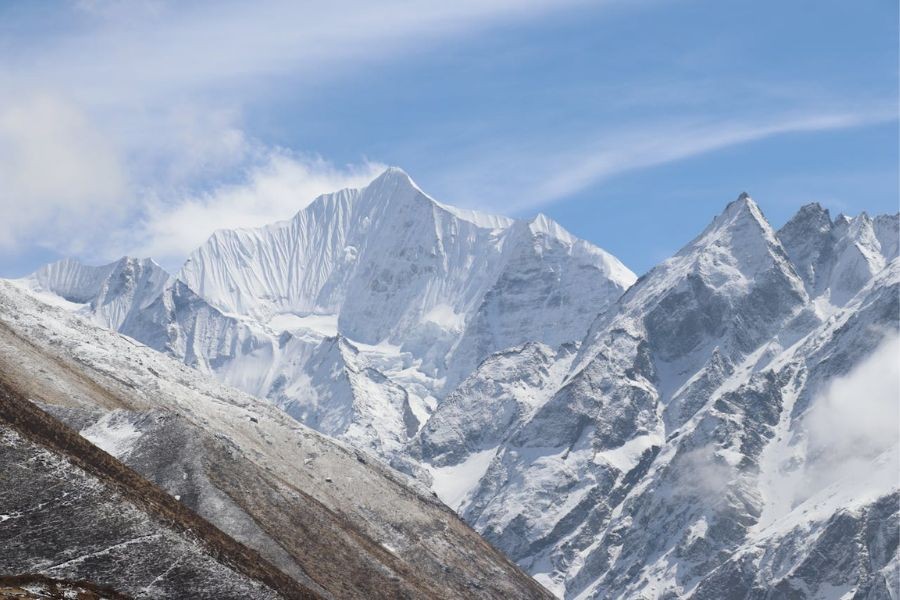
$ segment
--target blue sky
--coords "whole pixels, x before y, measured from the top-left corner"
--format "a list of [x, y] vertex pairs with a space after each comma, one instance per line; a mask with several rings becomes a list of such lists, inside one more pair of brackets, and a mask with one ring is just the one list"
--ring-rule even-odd
[[364, 183], [386, 165], [402, 166], [429, 194], [446, 203], [524, 217], [543, 211], [574, 233], [610, 250], [639, 274], [678, 249], [742, 191], [749, 191], [776, 226], [803, 204], [816, 200], [836, 213], [898, 211], [898, 7], [890, 0], [794, 2], [685, 0], [660, 1], [490, 0], [304, 3], [267, 0], [252, 3], [85, 0], [71, 3], [10, 1], [0, 5], [0, 188], [0, 276], [18, 276], [53, 258], [71, 254], [97, 264], [127, 254], [150, 255], [172, 270], [216, 227], [251, 226], [290, 216], [320, 192]]

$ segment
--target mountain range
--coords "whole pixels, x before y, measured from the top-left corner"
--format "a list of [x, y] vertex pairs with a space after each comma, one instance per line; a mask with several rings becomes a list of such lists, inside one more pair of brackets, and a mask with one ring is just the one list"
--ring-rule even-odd
[[[230, 385], [246, 394], [287, 436], [292, 418], [339, 443], [309, 432], [321, 447], [317, 457], [345, 446], [368, 457], [364, 474], [395, 479], [427, 500], [430, 491], [558, 598], [898, 598], [900, 561], [897, 329], [900, 327], [899, 215], [833, 217], [818, 204], [807, 205], [776, 231], [747, 194], [730, 203], [696, 239], [638, 279], [611, 254], [573, 236], [542, 214], [529, 221], [452, 208], [428, 197], [399, 169], [389, 169], [366, 187], [318, 197], [290, 220], [243, 231], [218, 231], [172, 276], [149, 259], [126, 258], [99, 268], [64, 259], [3, 287], [3, 325], [45, 353], [54, 349], [40, 321], [66, 324], [65, 348], [75, 370], [105, 363], [92, 357], [92, 347], [139, 345], [142, 361], [162, 352], [156, 378], [133, 383], [163, 389], [171, 378], [193, 382], [186, 387]], [[122, 406], [91, 406], [92, 418], [54, 408], [69, 403], [40, 400], [89, 439], [108, 440], [110, 431], [154, 431], [145, 438], [161, 445], [178, 425], [150, 425], [159, 406], [150, 394], [134, 415]], [[277, 555], [264, 557], [298, 580], [333, 594], [331, 573], [317, 577]], [[274, 470], [295, 468], [298, 458], [265, 447], [238, 445]], [[229, 429], [231, 418], [192, 408], [191, 423], [213, 438]], [[415, 568], [430, 570], [444, 555], [429, 547], [425, 563], [415, 563], [414, 525], [404, 521], [404, 557]], [[510, 570], [492, 593], [518, 598], [536, 594]], [[355, 527], [374, 517], [353, 506], [352, 492], [325, 506], [348, 514]], [[247, 498], [252, 522], [275, 518]], [[52, 384], [33, 367], [18, 380]], [[226, 459], [214, 452], [207, 460], [218, 473]], [[168, 490], [176, 489], [157, 469], [146, 468]], [[264, 539], [242, 525], [240, 541]], [[500, 561], [488, 551], [474, 570]], [[240, 393], [214, 386], [214, 397]]]

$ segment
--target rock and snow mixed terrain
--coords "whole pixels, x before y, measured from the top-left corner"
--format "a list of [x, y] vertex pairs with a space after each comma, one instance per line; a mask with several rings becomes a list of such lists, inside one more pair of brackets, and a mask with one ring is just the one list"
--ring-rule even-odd
[[[833, 218], [818, 205], [808, 205], [777, 232], [746, 194], [730, 204], [696, 239], [638, 280], [609, 254], [571, 236], [545, 217], [523, 222], [458, 210], [430, 200], [399, 170], [391, 169], [365, 188], [321, 196], [291, 220], [259, 229], [217, 232], [172, 278], [150, 261], [127, 259], [96, 269], [68, 261], [48, 266], [15, 286], [170, 355], [230, 385], [271, 401], [313, 428], [375, 453], [430, 487], [480, 533], [561, 598], [896, 598], [898, 594], [898, 418], [897, 334], [900, 324], [898, 215]], [[138, 426], [111, 417], [90, 422], [83, 434], [129, 458]]]
[[226, 537], [183, 507], [178, 501], [147, 482], [84, 439], [0, 383], [0, 463], [4, 481], [0, 494], [4, 514], [0, 520], [3, 553], [0, 557], [0, 598], [82, 598], [179, 597], [190, 591], [193, 598], [319, 598], [317, 594], [290, 579], [255, 554]]
[[[506, 357], [503, 372], [487, 361], [460, 389], [495, 389], [479, 412], [464, 406], [469, 399], [454, 398], [438, 408], [421, 435], [421, 456], [450, 469], [490, 450], [494, 455], [460, 507], [467, 521], [560, 596], [583, 598], [675, 597], [714, 598], [777, 597], [884, 597], [897, 588], [898, 452], [896, 427], [873, 447], [843, 446], [844, 456], [832, 456], [843, 433], [838, 422], [830, 440], [810, 425], [823, 396], [898, 334], [900, 264], [889, 239], [882, 247], [865, 216], [821, 229], [822, 241], [790, 234], [821, 218], [822, 210], [808, 207], [777, 234], [748, 197], [732, 203], [693, 243], [643, 277], [591, 327], [561, 384], [551, 390], [522, 378], [514, 393], [497, 385], [508, 371], [548, 373], [543, 357], [525, 348]], [[894, 425], [899, 421], [897, 368], [883, 374], [881, 415]], [[512, 426], [482, 444], [479, 437], [492, 426], [494, 410], [505, 415], [510, 405], [518, 406]], [[849, 457], [871, 474], [870, 481], [839, 477], [836, 465]], [[821, 244], [815, 265], [791, 262], [799, 241]], [[798, 271], [830, 277], [840, 288], [818, 287]], [[843, 266], [853, 262], [864, 275], [851, 278]], [[834, 533], [823, 549], [821, 535], [842, 528], [848, 537]], [[544, 399], [537, 408], [521, 398], [532, 395]], [[829, 477], [806, 477], [807, 473], [830, 471]]]
[[87, 579], [134, 598], [495, 598], [538, 598], [550, 596], [444, 506], [427, 489], [379, 463], [374, 457], [316, 433], [269, 403], [220, 384], [162, 354], [0, 281], [0, 478], [0, 565], [3, 575], [38, 575], [67, 581]]

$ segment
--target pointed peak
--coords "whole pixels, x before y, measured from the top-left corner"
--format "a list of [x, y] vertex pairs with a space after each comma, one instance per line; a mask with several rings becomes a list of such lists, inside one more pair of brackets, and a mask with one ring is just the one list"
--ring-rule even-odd
[[756, 207], [756, 204], [748, 192], [741, 192], [738, 197], [727, 205], [724, 214], [735, 214], [739, 212], [752, 209]]
[[387, 184], [398, 185], [405, 185], [421, 191], [409, 175], [401, 168], [393, 166], [389, 166], [369, 184], [370, 186]]
[[116, 265], [137, 264], [144, 266], [151, 266], [161, 268], [152, 258], [140, 258], [126, 255], [111, 263]]
[[707, 232], [713, 230], [732, 225], [747, 220], [756, 222], [765, 229], [770, 227], [758, 206], [747, 192], [742, 192], [735, 200], [729, 203], [721, 214], [714, 219]]
[[529, 230], [534, 234], [545, 234], [561, 240], [567, 243], [574, 243], [577, 239], [555, 221], [547, 216], [543, 213], [539, 213], [531, 219], [525, 222]]
[[66, 282], [91, 280], [95, 282], [99, 282], [117, 273], [128, 271], [141, 271], [158, 274], [166, 279], [172, 276], [152, 258], [137, 258], [126, 255], [112, 262], [101, 265], [89, 265], [75, 258], [67, 257], [52, 263], [44, 265], [26, 277], [35, 280], [45, 287], [61, 290], [72, 284]]
[[808, 216], [811, 215], [824, 215], [830, 219], [829, 213], [828, 209], [823, 207], [817, 202], [812, 202], [801, 206], [795, 216], [804, 215]]
[[55, 294], [69, 301], [79, 303], [85, 303], [93, 300], [107, 279], [111, 274], [125, 269], [129, 263], [130, 258], [126, 256], [110, 263], [98, 266], [87, 265], [75, 258], [65, 258], [41, 267], [30, 275], [23, 278], [31, 288], [37, 291], [48, 292]]
[[727, 240], [729, 245], [737, 245], [746, 244], [754, 246], [760, 244], [764, 247], [777, 244], [774, 231], [755, 202], [746, 193], [742, 193], [737, 199], [729, 203], [726, 207], [698, 237], [680, 251], [679, 255], [693, 252], [699, 248], [705, 248], [711, 244], [720, 244]]
[[148, 257], [144, 258], [140, 258], [129, 256], [124, 256], [111, 264], [101, 268], [110, 268], [111, 273], [122, 270], [129, 270], [156, 273], [169, 277], [170, 275], [166, 270], [153, 259]]
[[397, 167], [389, 167], [359, 191], [361, 195], [381, 203], [392, 202], [396, 200], [434, 203], [433, 199], [424, 192], [411, 178], [405, 171]]
[[529, 222], [529, 224], [538, 229], [546, 231], [553, 227], [560, 227], [557, 223], [543, 213], [537, 213]]
[[742, 192], [737, 199], [729, 203], [721, 214], [713, 220], [712, 228], [717, 228], [723, 224], [736, 222], [745, 219], [749, 219], [757, 222], [767, 228], [769, 227], [768, 223], [758, 206], [747, 192]]
[[403, 169], [396, 167], [389, 167], [372, 181], [364, 192], [379, 198], [383, 201], [394, 200], [397, 196], [397, 192], [406, 192], [406, 195], [399, 196], [409, 201], [418, 202], [426, 202], [442, 211], [450, 214], [454, 217], [471, 223], [479, 227], [491, 229], [504, 229], [512, 225], [513, 219], [469, 209], [460, 208], [440, 202], [422, 190]]
[[382, 174], [382, 176], [387, 175], [391, 175], [405, 177], [409, 177], [407, 173], [401, 168], [396, 166], [388, 166]]
[[834, 220], [834, 226], [845, 226], [850, 224], [853, 219], [841, 212]]
[[816, 202], [803, 205], [792, 218], [779, 230], [778, 234], [780, 238], [785, 237], [794, 238], [809, 235], [815, 232], [824, 233], [829, 231], [834, 227], [828, 210]]

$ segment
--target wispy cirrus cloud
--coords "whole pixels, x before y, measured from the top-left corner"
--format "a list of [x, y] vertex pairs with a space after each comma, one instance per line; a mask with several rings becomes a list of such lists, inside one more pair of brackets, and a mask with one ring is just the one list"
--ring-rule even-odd
[[627, 133], [620, 138], [602, 142], [595, 148], [590, 145], [580, 151], [578, 157], [570, 154], [568, 166], [551, 175], [535, 189], [534, 201], [539, 204], [551, 202], [572, 194], [604, 179], [631, 170], [659, 165], [692, 157], [716, 150], [792, 133], [807, 133], [849, 128], [897, 119], [892, 111], [866, 109], [859, 111], [817, 113], [740, 121], [723, 121], [680, 123], [665, 125], [658, 129]]
[[376, 3], [354, 0], [325, 3], [301, 3], [282, 0], [263, 0], [251, 3], [229, 1], [216, 3], [153, 1], [133, 3], [81, 0], [73, 5], [84, 16], [71, 19], [81, 26], [53, 32], [51, 44], [45, 36], [35, 40], [23, 35], [8, 56], [5, 72], [24, 84], [65, 86], [86, 103], [109, 107], [128, 101], [149, 103], [200, 94], [210, 103], [209, 92], [246, 97], [262, 91], [247, 84], [255, 81], [260, 87], [287, 73], [304, 77], [309, 85], [407, 51], [425, 50], [452, 36], [470, 35], [498, 24], [533, 18], [579, 4], [586, 0], [460, 0], [456, 2], [425, 1], [413, 4], [397, 0]]
[[[564, 139], [544, 140], [539, 143], [496, 146], [485, 148], [457, 170], [452, 170], [454, 178], [466, 182], [463, 197], [478, 198], [478, 202], [499, 203], [508, 211], [528, 212], [557, 202], [623, 173], [684, 160], [711, 152], [784, 135], [823, 132], [896, 121], [896, 112], [880, 104], [849, 109], [796, 111], [791, 114], [724, 118], [675, 118], [641, 125], [595, 132], [590, 136], [576, 134]], [[511, 201], [509, 193], [511, 189], [517, 192]]]
[[299, 155], [282, 150], [271, 150], [258, 166], [248, 169], [240, 181], [218, 186], [213, 189], [174, 198], [146, 198], [142, 218], [130, 228], [124, 239], [115, 240], [119, 250], [112, 253], [154, 257], [169, 269], [175, 270], [187, 255], [202, 244], [215, 230], [261, 226], [287, 218], [307, 205], [319, 195], [341, 189], [363, 187], [385, 169], [381, 163], [365, 161], [354, 165], [337, 166], [317, 156]]

